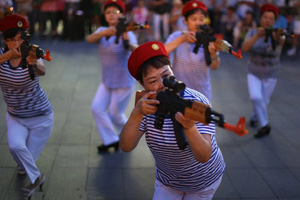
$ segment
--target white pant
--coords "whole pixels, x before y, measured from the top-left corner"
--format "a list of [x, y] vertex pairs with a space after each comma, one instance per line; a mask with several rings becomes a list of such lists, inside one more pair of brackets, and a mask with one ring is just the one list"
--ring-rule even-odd
[[6, 114], [7, 128], [7, 136], [9, 148], [12, 155], [14, 159], [21, 168], [25, 170], [32, 184], [39, 177], [40, 173], [38, 168], [35, 163], [38, 159], [51, 134], [53, 126], [54, 117], [53, 113], [47, 115], [35, 117], [27, 118], [21, 118], [13, 117], [8, 113]]
[[157, 179], [155, 182], [155, 190], [153, 198], [153, 200], [210, 200], [212, 199], [222, 180], [222, 179], [223, 174], [218, 180], [208, 187], [200, 191], [194, 192], [183, 192], [164, 185], [159, 181]]
[[256, 76], [252, 74], [248, 74], [247, 76], [248, 82], [248, 87], [250, 99], [252, 102], [253, 106], [253, 110], [251, 116], [252, 121], [257, 119], [260, 123], [260, 126], [263, 127], [267, 125], [269, 123], [268, 118], [267, 110], [267, 106], [269, 103], [270, 97], [272, 94], [275, 88], [277, 82], [277, 78], [272, 78], [260, 79]]
[[159, 40], [161, 39], [160, 34], [160, 24], [161, 20], [163, 24], [163, 34], [164, 40], [168, 37], [169, 33], [169, 13], [162, 14], [162, 15], [154, 13], [153, 14], [153, 24], [154, 40], [160, 41]]
[[[127, 120], [127, 118], [124, 113], [127, 107], [134, 89], [134, 87], [129, 88], [125, 88], [111, 89], [107, 87], [102, 83], [101, 83], [94, 97], [91, 107], [94, 119], [101, 139], [104, 145], [108, 145], [115, 142], [119, 141], [119, 137], [118, 135], [125, 124]], [[114, 124], [117, 130], [117, 134], [116, 135], [114, 128]], [[105, 111], [108, 110], [108, 112]]]

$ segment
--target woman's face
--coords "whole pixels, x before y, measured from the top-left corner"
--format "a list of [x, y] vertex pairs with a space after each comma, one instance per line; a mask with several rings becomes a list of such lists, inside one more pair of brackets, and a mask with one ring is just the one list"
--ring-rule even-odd
[[271, 11], [267, 11], [263, 13], [260, 20], [261, 26], [265, 28], [266, 27], [273, 27], [273, 26], [275, 22], [275, 14]]
[[187, 20], [184, 20], [186, 25], [187, 25], [189, 31], [192, 31], [197, 32], [197, 31], [201, 25], [205, 24], [205, 16], [200, 10], [196, 12], [189, 16], [188, 16]]
[[147, 75], [143, 76], [143, 83], [141, 83], [141, 84], [147, 92], [148, 91], [159, 91], [164, 90], [163, 79], [171, 75], [173, 75], [173, 73], [170, 66], [168, 65], [164, 65], [164, 66], [158, 69], [157, 69], [153, 67], [149, 67], [148, 72], [147, 70]]
[[21, 39], [21, 33], [18, 33], [15, 37], [6, 39], [4, 41], [8, 48], [9, 49], [18, 49], [23, 42], [23, 39]]
[[118, 21], [118, 19], [121, 13], [119, 9], [117, 7], [111, 6], [109, 7], [107, 7], [104, 13], [105, 15], [105, 19], [110, 26], [114, 26], [117, 25]]

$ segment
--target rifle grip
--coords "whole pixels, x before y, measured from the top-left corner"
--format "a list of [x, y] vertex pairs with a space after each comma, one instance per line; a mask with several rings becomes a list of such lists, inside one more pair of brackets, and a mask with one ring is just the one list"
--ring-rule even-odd
[[208, 125], [208, 123], [206, 121], [206, 112], [208, 108], [210, 108], [209, 106], [203, 103], [197, 101], [193, 101], [192, 106], [191, 108], [187, 107], [185, 108], [184, 112], [184, 116], [186, 117], [202, 123], [206, 125]]

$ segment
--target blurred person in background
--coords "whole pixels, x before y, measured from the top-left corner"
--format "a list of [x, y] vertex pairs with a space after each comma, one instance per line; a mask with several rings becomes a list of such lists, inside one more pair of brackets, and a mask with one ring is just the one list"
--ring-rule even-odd
[[292, 47], [291, 49], [287, 51], [287, 55], [290, 56], [296, 56], [298, 49], [299, 42], [300, 28], [300, 0], [293, 0], [291, 1], [292, 7], [294, 7], [296, 10], [296, 14], [294, 15], [293, 22], [293, 31], [294, 37], [292, 41]]
[[[131, 16], [133, 22], [143, 25], [147, 22], [148, 24], [149, 20], [149, 11], [145, 4], [145, 0], [138, 0], [137, 5], [137, 6], [133, 8], [131, 13], [132, 17]], [[135, 34], [138, 40], [138, 44], [141, 44], [148, 41], [149, 37], [148, 38], [149, 30], [150, 29], [145, 29], [143, 30], [135, 31]]]
[[[132, 50], [136, 48], [138, 43], [136, 37], [132, 31], [125, 32], [118, 38], [117, 43], [115, 43], [116, 37], [116, 26], [120, 17], [122, 17], [125, 11], [125, 6], [122, 0], [107, 0], [104, 5], [105, 20], [106, 20], [109, 26], [101, 26], [93, 33], [87, 37], [87, 42], [92, 43], [99, 43], [99, 56], [101, 63], [102, 74], [101, 82], [92, 102], [91, 108], [98, 132], [103, 144], [98, 146], [98, 152], [107, 152], [110, 148], [114, 148], [116, 152], [119, 147], [119, 135], [122, 128], [126, 122], [127, 118], [124, 113], [127, 107], [135, 87], [135, 80], [130, 75], [127, 68], [127, 61]], [[116, 133], [114, 128], [118, 131]]]
[[[159, 41], [163, 41], [168, 37], [170, 28], [169, 21], [170, 13], [172, 9], [172, 2], [169, 2], [172, 0], [150, 0], [149, 5], [150, 10], [152, 11], [153, 21], [153, 28], [154, 40]], [[163, 33], [161, 36], [161, 30], [160, 25], [162, 21], [162, 29]]]
[[252, 14], [254, 10], [255, 0], [237, 0], [236, 7], [237, 5], [236, 12], [237, 16], [242, 20], [243, 19], [245, 19], [247, 11], [250, 11]]
[[21, 59], [20, 46], [24, 40], [20, 37], [29, 26], [25, 18], [18, 15], [9, 15], [0, 20], [0, 30], [3, 34], [4, 38], [5, 47], [0, 49], [0, 85], [7, 108], [6, 118], [7, 126], [7, 139], [10, 152], [18, 166], [18, 174], [27, 174], [31, 184], [22, 189], [24, 193], [25, 197], [31, 197], [35, 190], [43, 185], [45, 181], [45, 177], [40, 171], [36, 164], [37, 161], [49, 138], [52, 131], [54, 118], [52, 107], [48, 99], [39, 82], [39, 76], [45, 75], [45, 67], [42, 60], [38, 60], [34, 54], [33, 50], [26, 59], [28, 65], [33, 65], [33, 69], [36, 76], [32, 81], [29, 75], [28, 68], [22, 68]]
[[227, 9], [227, 12], [222, 16], [221, 21], [221, 32], [223, 36], [223, 38], [231, 44], [233, 44], [234, 40], [233, 34], [234, 28], [236, 25], [238, 21], [238, 17], [235, 14], [235, 8], [231, 6], [230, 5]]
[[215, 70], [219, 67], [220, 61], [216, 48], [213, 43], [210, 43], [208, 49], [210, 53], [211, 59], [211, 63], [207, 65], [205, 58], [204, 48], [201, 46], [198, 51], [197, 54], [193, 52], [194, 47], [197, 40], [195, 36], [200, 26], [205, 24], [205, 20], [207, 12], [207, 8], [201, 1], [197, 1], [193, 0], [186, 3], [182, 10], [182, 14], [184, 17], [185, 22], [187, 26], [187, 31], [177, 31], [171, 34], [168, 38], [165, 44], [165, 48], [169, 54], [172, 67], [174, 73], [177, 79], [184, 82], [186, 86], [198, 91], [205, 95], [211, 101], [211, 92], [210, 73], [210, 69]]
[[[255, 127], [259, 121], [259, 129], [254, 135], [255, 138], [260, 138], [270, 134], [271, 128], [268, 117], [267, 107], [271, 96], [275, 88], [278, 79], [280, 64], [280, 57], [283, 45], [285, 41], [285, 37], [281, 35], [281, 31], [273, 31], [267, 42], [265, 42], [266, 32], [266, 28], [273, 27], [278, 16], [279, 12], [278, 8], [272, 4], [264, 4], [260, 10], [260, 26], [261, 27], [249, 30], [242, 45], [242, 50], [250, 53], [248, 64], [248, 72], [247, 77], [249, 94], [253, 107], [250, 119], [250, 126]], [[273, 49], [271, 39], [275, 40], [275, 49]]]
[[255, 29], [257, 26], [256, 22], [254, 19], [253, 13], [251, 11], [247, 11], [247, 12], [244, 19], [239, 20], [236, 24], [233, 31], [234, 39], [233, 47], [235, 48], [239, 48], [245, 37], [249, 29]]

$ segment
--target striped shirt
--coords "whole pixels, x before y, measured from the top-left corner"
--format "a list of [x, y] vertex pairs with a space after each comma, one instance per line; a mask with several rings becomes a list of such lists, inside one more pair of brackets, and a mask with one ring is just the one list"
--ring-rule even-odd
[[[156, 166], [156, 178], [165, 185], [178, 190], [186, 192], [193, 192], [201, 190], [211, 185], [224, 173], [225, 165], [222, 154], [218, 146], [214, 135], [215, 133], [215, 126], [213, 122], [208, 125], [196, 122], [196, 127], [201, 134], [211, 134], [212, 150], [212, 154], [209, 161], [205, 163], [200, 163], [195, 159], [189, 146], [189, 144], [184, 150], [180, 150], [177, 145], [171, 118], [166, 117], [164, 121], [163, 129], [161, 130], [154, 128], [155, 114], [144, 116], [140, 126], [140, 131], [144, 131], [147, 144], [151, 151], [154, 157]], [[183, 98], [186, 99], [190, 99], [199, 101], [209, 105], [207, 98], [194, 90], [188, 88], [184, 91]]]
[[[22, 69], [21, 65], [15, 68], [12, 68], [8, 60], [0, 64], [0, 85], [5, 101], [7, 105], [7, 111], [13, 116], [21, 118], [35, 117], [37, 116], [50, 114], [52, 111], [52, 107], [45, 93], [42, 89], [39, 83], [39, 78], [37, 75], [34, 80], [30, 79], [28, 71], [28, 68]], [[0, 49], [0, 54], [3, 55], [3, 49]]]
[[[210, 74], [209, 67], [206, 63], [204, 53], [204, 48], [200, 47], [197, 54], [193, 53], [193, 50], [196, 44], [190, 44], [185, 42], [176, 48], [174, 51], [169, 54], [172, 67], [175, 76], [179, 80], [185, 83], [187, 87], [198, 91], [205, 95], [211, 101], [211, 93]], [[167, 44], [182, 35], [182, 31], [176, 31], [169, 36], [166, 42]]]
[[[250, 73], [256, 76], [261, 79], [270, 78], [278, 78], [279, 74], [280, 64], [280, 57], [282, 49], [282, 45], [276, 44], [276, 46], [275, 50], [273, 50], [271, 41], [271, 37], [267, 42], [265, 42], [265, 38], [258, 38], [250, 50], [250, 54], [248, 62], [248, 73]], [[245, 40], [246, 40], [252, 37], [257, 33], [257, 29], [250, 29], [247, 33]]]
[[[127, 88], [131, 87], [135, 85], [135, 80], [130, 74], [127, 67], [127, 62], [131, 53], [130, 49], [125, 49], [123, 45], [123, 41], [120, 36], [118, 44], [115, 44], [116, 35], [114, 35], [108, 39], [105, 37], [101, 38], [99, 44], [99, 55], [101, 63], [102, 75], [102, 81], [107, 87], [112, 89], [121, 88]], [[133, 32], [129, 31], [128, 34], [130, 44], [138, 44], [136, 37]], [[107, 29], [107, 27], [99, 27], [96, 32], [99, 32]]]

